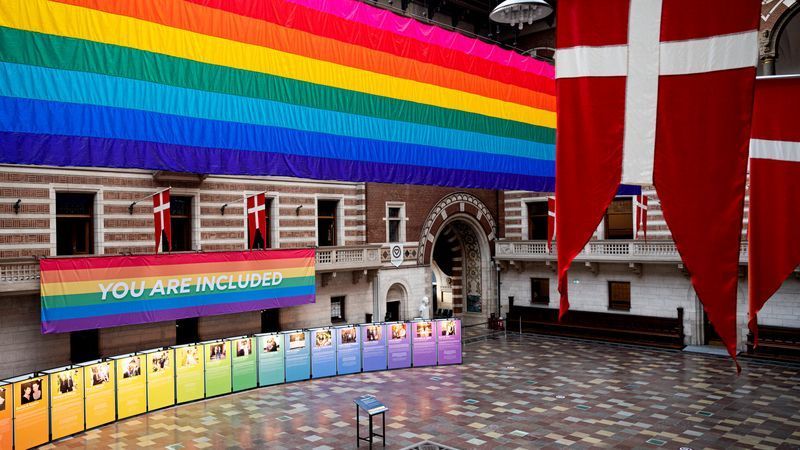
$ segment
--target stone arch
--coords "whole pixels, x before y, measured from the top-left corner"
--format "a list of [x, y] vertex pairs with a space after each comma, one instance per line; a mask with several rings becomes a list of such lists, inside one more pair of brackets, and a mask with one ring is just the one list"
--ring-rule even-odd
[[417, 255], [419, 264], [427, 265], [431, 263], [434, 242], [439, 233], [450, 220], [459, 216], [476, 222], [490, 243], [490, 253], [494, 251], [493, 243], [495, 238], [496, 222], [489, 209], [480, 199], [468, 193], [461, 192], [448, 195], [438, 202], [430, 211], [422, 227]]
[[788, 25], [800, 11], [800, 2], [787, 6], [782, 0], [768, 0], [763, 2], [759, 35], [759, 58], [762, 64], [764, 75], [774, 75], [776, 59], [780, 57], [777, 47], [781, 37]]

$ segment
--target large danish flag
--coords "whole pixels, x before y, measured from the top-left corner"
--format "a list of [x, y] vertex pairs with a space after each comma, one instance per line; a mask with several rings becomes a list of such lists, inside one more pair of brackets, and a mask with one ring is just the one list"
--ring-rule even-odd
[[800, 221], [800, 166], [800, 127], [797, 123], [797, 107], [800, 102], [800, 75], [791, 78], [778, 77], [757, 79], [750, 147], [750, 202], [748, 227], [749, 243], [749, 326], [755, 337], [754, 345], [758, 345], [757, 314], [766, 302], [780, 287], [783, 282], [800, 264], [800, 242], [797, 238], [797, 225]]
[[266, 207], [266, 197], [264, 192], [246, 198], [248, 227], [249, 233], [249, 248], [254, 248], [257, 233], [261, 235], [265, 247], [267, 247], [267, 230]]
[[760, 0], [608, 0], [602, 1], [562, 0], [558, 3], [556, 68], [558, 121], [557, 128], [556, 182], [559, 283], [562, 316], [568, 310], [567, 269], [591, 237], [621, 183], [655, 186], [662, 210], [695, 289], [717, 331], [732, 356], [736, 354], [736, 293], [751, 111], [755, 73]]
[[161, 252], [162, 246], [162, 238], [166, 239], [167, 249], [171, 252], [171, 224], [170, 201], [170, 188], [157, 193], [152, 196], [153, 202], [153, 207], [155, 230], [155, 253]]

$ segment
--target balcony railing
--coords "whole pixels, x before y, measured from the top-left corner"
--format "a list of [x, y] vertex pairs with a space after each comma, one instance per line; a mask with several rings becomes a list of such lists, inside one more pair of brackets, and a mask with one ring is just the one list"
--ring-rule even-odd
[[[656, 262], [681, 263], [681, 258], [673, 241], [635, 241], [599, 240], [589, 242], [577, 256], [575, 261], [604, 262], [642, 262]], [[548, 261], [555, 260], [557, 255], [557, 244], [553, 243], [552, 248], [548, 249], [545, 241], [497, 241], [496, 246], [496, 258], [500, 260], [539, 261]], [[740, 249], [740, 263], [747, 263], [747, 242], [742, 242]]]
[[5, 292], [39, 291], [39, 262], [34, 258], [10, 258], [0, 260], [0, 293]]
[[318, 248], [316, 254], [316, 272], [330, 272], [348, 270], [375, 269], [381, 267], [380, 246], [361, 246], [357, 247], [350, 246], [346, 247], [324, 247]]

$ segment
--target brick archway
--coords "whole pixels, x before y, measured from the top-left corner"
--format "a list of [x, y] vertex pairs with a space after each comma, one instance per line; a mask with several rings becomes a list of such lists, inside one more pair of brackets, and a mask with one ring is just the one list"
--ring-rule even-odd
[[421, 231], [418, 252], [418, 263], [427, 265], [431, 263], [433, 248], [436, 237], [442, 230], [448, 219], [459, 216], [465, 216], [470, 217], [479, 224], [490, 245], [490, 252], [495, 253], [493, 244], [495, 235], [496, 223], [490, 211], [482, 201], [473, 195], [464, 192], [450, 194], [438, 202], [429, 213]]

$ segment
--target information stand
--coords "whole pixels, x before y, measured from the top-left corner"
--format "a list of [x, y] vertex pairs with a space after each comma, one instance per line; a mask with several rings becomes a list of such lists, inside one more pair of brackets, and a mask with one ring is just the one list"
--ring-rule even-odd
[[175, 351], [176, 369], [175, 383], [176, 389], [176, 403], [182, 403], [200, 399], [204, 397], [205, 389], [205, 383], [204, 379], [205, 369], [204, 349], [202, 345], [196, 344], [191, 344], [172, 347]]
[[72, 366], [66, 366], [43, 372], [49, 375], [50, 393], [50, 407], [51, 439], [54, 440], [80, 432], [85, 429], [84, 422], [85, 418], [84, 411], [85, 407], [84, 398], [84, 367]]
[[111, 359], [115, 360], [116, 368], [117, 390], [117, 418], [121, 419], [144, 413], [147, 409], [147, 400], [146, 365], [144, 355], [136, 354], [120, 355]]
[[229, 342], [232, 355], [232, 389], [234, 392], [253, 388], [257, 386], [257, 360], [255, 350], [255, 338], [243, 336], [242, 337], [230, 338]]
[[28, 449], [46, 443], [49, 439], [48, 377], [40, 372], [4, 380], [12, 384], [14, 412], [13, 426], [14, 430], [14, 447], [18, 449]]
[[354, 325], [339, 327], [335, 329], [337, 344], [337, 371], [339, 375], [355, 373], [361, 372], [361, 351], [359, 334], [360, 328]]
[[287, 382], [306, 380], [310, 378], [310, 354], [309, 333], [301, 330], [283, 332], [285, 349], [285, 377]]
[[143, 353], [146, 362], [147, 382], [147, 410], [152, 411], [174, 405], [175, 403], [175, 366], [174, 353], [173, 349], [164, 348], [160, 349], [149, 350]]
[[206, 398], [224, 394], [230, 393], [232, 389], [231, 356], [230, 341], [215, 340], [211, 341], [203, 342], [205, 354], [205, 394]]
[[313, 378], [320, 378], [334, 376], [336, 375], [336, 353], [335, 340], [331, 328], [319, 328], [310, 330], [311, 336], [311, 374]]
[[[383, 403], [379, 401], [373, 396], [369, 395], [365, 395], [353, 400], [356, 405], [357, 431], [357, 448], [362, 440], [369, 442], [371, 450], [374, 436], [381, 437], [384, 448], [386, 445], [386, 433], [385, 412], [389, 410]], [[367, 414], [369, 419], [369, 432], [367, 437], [361, 437], [360, 432], [360, 411], [362, 410]], [[382, 434], [374, 433], [373, 426], [373, 417], [379, 414], [382, 416]]]
[[386, 328], [385, 324], [375, 323], [361, 325], [362, 355], [362, 366], [364, 371], [371, 371], [386, 370], [387, 367]]
[[281, 335], [276, 333], [257, 335], [258, 349], [258, 378], [259, 386], [264, 386], [285, 383], [285, 366], [284, 353], [285, 347]]
[[113, 360], [98, 360], [80, 364], [84, 369], [84, 380], [86, 428], [90, 429], [108, 423], [113, 422], [116, 418], [115, 364]]
[[13, 403], [13, 392], [12, 385], [6, 382], [0, 381], [0, 450], [11, 450], [13, 446], [13, 423], [12, 419]]

